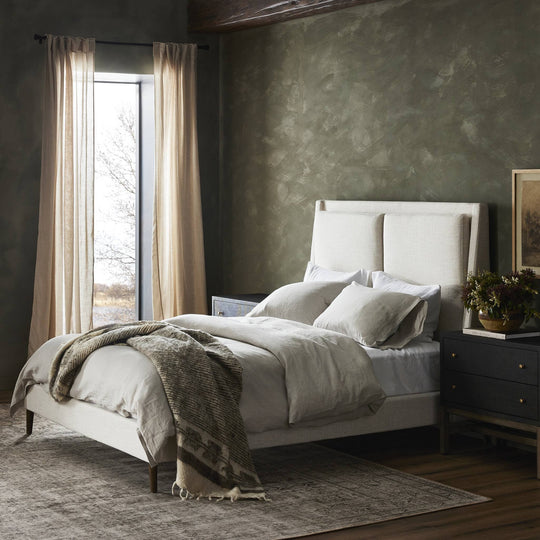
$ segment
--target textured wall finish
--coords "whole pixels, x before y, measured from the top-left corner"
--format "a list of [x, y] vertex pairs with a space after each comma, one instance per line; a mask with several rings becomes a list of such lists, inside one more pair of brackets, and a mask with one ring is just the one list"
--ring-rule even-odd
[[[33, 41], [33, 33], [92, 36], [98, 39], [137, 42], [168, 41], [186, 41], [186, 0], [94, 0], [85, 3], [65, 0], [1, 0], [0, 5], [0, 48], [2, 55], [0, 74], [0, 182], [2, 193], [0, 200], [0, 345], [0, 390], [11, 389], [20, 368], [25, 361], [32, 304], [39, 201], [42, 81], [45, 46]], [[211, 44], [211, 50], [199, 53], [199, 136], [201, 157], [201, 179], [204, 209], [209, 288], [216, 290], [219, 277], [218, 242], [218, 143], [216, 136], [218, 121], [218, 65], [219, 49], [216, 37], [195, 36], [199, 40]], [[152, 72], [152, 48], [104, 46], [98, 45], [96, 51], [96, 71]]]
[[511, 169], [540, 167], [540, 2], [527, 0], [389, 0], [314, 17], [223, 36], [224, 191], [225, 287], [227, 291], [269, 291], [285, 283], [301, 279], [309, 256], [314, 203], [318, 198], [488, 202], [490, 207], [492, 265], [504, 272], [511, 268]]

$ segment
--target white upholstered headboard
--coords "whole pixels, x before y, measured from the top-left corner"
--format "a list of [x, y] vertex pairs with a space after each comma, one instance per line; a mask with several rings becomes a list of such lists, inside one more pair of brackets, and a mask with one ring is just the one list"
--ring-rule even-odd
[[467, 273], [489, 268], [489, 249], [488, 212], [487, 205], [479, 203], [418, 202], [384, 201], [337, 201], [319, 200], [316, 205], [311, 255], [311, 261], [315, 264], [334, 270], [351, 271], [363, 268], [370, 270], [382, 270], [399, 278], [420, 284], [440, 284], [442, 288], [441, 312], [439, 326], [441, 330], [459, 329], [470, 324], [470, 314], [464, 310], [461, 300], [461, 288], [466, 279]]

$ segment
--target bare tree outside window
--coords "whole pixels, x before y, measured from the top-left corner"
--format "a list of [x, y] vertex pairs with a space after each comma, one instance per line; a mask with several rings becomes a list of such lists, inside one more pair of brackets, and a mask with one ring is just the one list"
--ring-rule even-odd
[[95, 83], [95, 139], [96, 143], [95, 166], [94, 287], [94, 327], [115, 322], [125, 322], [136, 319], [136, 214], [138, 135], [138, 88], [137, 84]]

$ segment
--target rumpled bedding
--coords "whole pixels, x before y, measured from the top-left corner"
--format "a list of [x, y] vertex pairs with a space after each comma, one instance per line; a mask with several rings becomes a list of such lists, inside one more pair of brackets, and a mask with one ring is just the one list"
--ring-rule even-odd
[[[198, 315], [185, 315], [167, 320], [179, 326], [204, 330], [215, 336], [235, 354], [243, 369], [243, 389], [240, 405], [240, 411], [248, 434], [313, 422], [320, 424], [329, 423], [341, 416], [354, 414], [359, 416], [375, 413], [384, 401], [385, 395], [374, 374], [370, 358], [359, 344], [350, 338], [341, 334], [295, 322], [268, 317], [252, 318], [222, 318]], [[150, 361], [141, 353], [126, 345], [113, 345], [96, 350], [89, 356], [76, 379], [70, 393], [72, 397], [136, 419], [140, 437], [150, 457], [157, 461], [169, 437], [175, 434], [172, 418], [159, 377]], [[54, 338], [43, 345], [28, 361], [20, 373], [13, 395], [11, 413], [22, 407], [27, 388], [34, 384], [48, 385], [50, 365], [53, 357], [63, 344], [72, 339], [74, 334]]]

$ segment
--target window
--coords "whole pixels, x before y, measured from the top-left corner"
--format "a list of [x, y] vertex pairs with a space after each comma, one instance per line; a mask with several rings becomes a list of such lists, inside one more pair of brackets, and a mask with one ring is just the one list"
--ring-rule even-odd
[[[148, 214], [147, 194], [152, 192], [146, 185], [153, 169], [152, 145], [148, 144], [153, 137], [153, 133], [143, 135], [148, 123], [145, 118], [152, 114], [153, 104], [147, 86], [151, 85], [151, 77], [113, 74], [96, 74], [94, 105], [95, 123], [94, 268], [94, 290], [93, 323], [95, 327], [105, 324], [139, 319], [145, 303], [141, 301], [141, 280], [148, 274], [146, 261], [149, 247], [147, 219], [142, 219], [142, 212]], [[149, 177], [147, 161], [152, 161]]]

